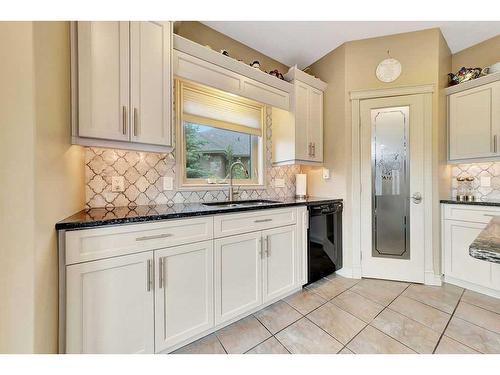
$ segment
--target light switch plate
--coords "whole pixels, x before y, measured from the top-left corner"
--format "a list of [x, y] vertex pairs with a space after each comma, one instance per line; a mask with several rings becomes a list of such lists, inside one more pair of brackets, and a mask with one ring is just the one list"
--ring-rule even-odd
[[124, 177], [122, 176], [112, 176], [112, 182], [111, 191], [114, 192], [122, 192], [125, 190], [124, 187]]
[[274, 181], [275, 188], [276, 187], [281, 188], [285, 187], [285, 184], [284, 179], [278, 178], [277, 177]]
[[480, 183], [481, 187], [490, 187], [491, 185], [491, 177], [487, 176], [481, 176], [480, 179]]
[[163, 191], [169, 191], [173, 190], [173, 178], [171, 177], [166, 176], [164, 177], [163, 178]]

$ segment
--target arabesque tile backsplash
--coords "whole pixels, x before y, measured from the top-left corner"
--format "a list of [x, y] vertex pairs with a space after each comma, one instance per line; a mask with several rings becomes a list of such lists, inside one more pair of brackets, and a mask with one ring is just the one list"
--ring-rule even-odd
[[[451, 183], [452, 197], [456, 196], [457, 190], [457, 177], [474, 177], [473, 185], [476, 198], [500, 199], [500, 162], [490, 162], [486, 163], [460, 164], [452, 166], [452, 179]], [[484, 177], [483, 176], [491, 178], [491, 187], [486, 187], [480, 186], [480, 177]]]
[[[85, 158], [86, 208], [149, 205], [195, 202], [220, 201], [227, 200], [228, 188], [225, 187], [203, 191], [163, 191], [163, 184], [162, 177], [167, 176], [174, 178], [174, 188], [176, 179], [175, 151], [165, 154], [128, 151], [111, 149], [87, 148]], [[271, 161], [272, 155], [272, 110], [269, 106], [266, 110], [266, 189], [240, 189], [240, 199], [257, 199], [261, 198], [276, 199], [295, 196], [295, 174], [300, 173], [300, 166], [292, 166], [272, 167]], [[123, 176], [125, 181], [125, 191], [118, 193], [111, 191], [111, 180], [113, 176]], [[285, 179], [285, 188], [274, 188], [274, 178]]]

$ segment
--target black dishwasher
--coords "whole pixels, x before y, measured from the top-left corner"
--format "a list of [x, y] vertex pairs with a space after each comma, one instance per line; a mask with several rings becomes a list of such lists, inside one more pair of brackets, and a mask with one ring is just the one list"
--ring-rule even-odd
[[329, 203], [312, 203], [308, 205], [309, 215], [308, 242], [308, 284], [318, 280], [334, 272], [342, 267], [342, 218], [343, 204], [340, 202], [333, 202]]

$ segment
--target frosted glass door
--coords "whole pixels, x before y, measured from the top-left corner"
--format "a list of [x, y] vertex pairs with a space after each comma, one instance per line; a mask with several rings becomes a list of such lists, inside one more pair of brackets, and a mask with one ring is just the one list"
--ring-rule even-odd
[[409, 182], [408, 153], [408, 123], [409, 107], [394, 107], [372, 110], [372, 161], [373, 187], [372, 191], [373, 215], [373, 239], [372, 256], [377, 257], [395, 257], [408, 259], [410, 255], [409, 250], [408, 232], [409, 224]]

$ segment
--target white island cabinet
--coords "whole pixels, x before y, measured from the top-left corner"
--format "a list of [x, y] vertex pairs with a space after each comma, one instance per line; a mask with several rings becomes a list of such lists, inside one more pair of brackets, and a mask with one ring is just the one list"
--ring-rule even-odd
[[487, 225], [493, 215], [500, 215], [500, 207], [488, 206], [453, 204], [442, 204], [442, 244], [444, 281], [454, 284], [485, 294], [500, 297], [500, 265], [471, 257], [469, 253], [469, 246]]
[[220, 215], [100, 227], [89, 229], [60, 231], [60, 351], [66, 353], [149, 353], [170, 352], [264, 307], [298, 290], [305, 284], [306, 262], [307, 210], [305, 206], [299, 206]]

